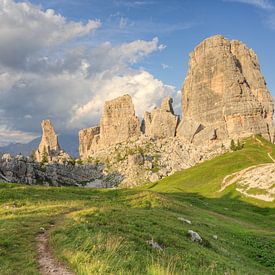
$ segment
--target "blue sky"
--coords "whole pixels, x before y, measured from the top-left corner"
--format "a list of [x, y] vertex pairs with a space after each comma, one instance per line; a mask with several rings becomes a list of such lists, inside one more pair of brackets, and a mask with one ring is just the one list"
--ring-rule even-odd
[[[168, 84], [174, 85], [180, 90], [188, 67], [188, 56], [195, 46], [204, 39], [215, 34], [222, 34], [228, 38], [241, 40], [256, 51], [267, 83], [271, 92], [275, 97], [275, 79], [274, 75], [275, 67], [275, 2], [270, 0], [242, 0], [238, 1], [208, 0], [142, 0], [138, 1], [132, 0], [60, 0], [32, 1], [32, 3], [39, 4], [46, 8], [52, 8], [70, 19], [75, 21], [93, 19], [98, 19], [102, 22], [102, 26], [96, 33], [95, 37], [98, 42], [109, 41], [115, 44], [140, 39], [148, 40], [157, 37], [167, 47], [164, 51], [154, 54], [138, 65], [143, 66], [155, 76]], [[121, 22], [121, 29], [117, 28]]]
[[271, 93], [275, 97], [275, 80], [274, 76], [275, 62], [275, 1], [269, 0], [117, 0], [0, 0], [0, 145], [12, 142], [26, 142], [41, 134], [40, 121], [46, 118], [51, 119], [58, 133], [77, 133], [81, 128], [95, 126], [99, 120], [104, 101], [128, 93], [132, 96], [138, 116], [158, 105], [164, 96], [171, 95], [174, 99], [175, 111], [180, 115], [180, 91], [188, 68], [189, 53], [204, 39], [215, 34], [221, 34], [228, 38], [241, 40], [249, 47], [254, 49], [258, 56], [262, 70]]

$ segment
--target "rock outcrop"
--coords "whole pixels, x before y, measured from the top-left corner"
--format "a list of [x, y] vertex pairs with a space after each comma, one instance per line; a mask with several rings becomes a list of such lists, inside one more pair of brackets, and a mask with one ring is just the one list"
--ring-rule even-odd
[[190, 55], [189, 70], [182, 91], [182, 110], [183, 108], [182, 120], [177, 131], [177, 135], [195, 144], [210, 143], [214, 140], [222, 140], [238, 138], [255, 134], [260, 134], [267, 139], [273, 142], [274, 138], [273, 113], [274, 108], [272, 98], [266, 86], [265, 80], [261, 73], [259, 64], [255, 53], [241, 42], [227, 40], [222, 36], [218, 35], [209, 38], [202, 42]]
[[134, 106], [132, 102], [132, 99], [129, 95], [125, 95], [106, 102], [104, 106], [103, 114], [101, 118], [99, 127], [91, 128], [82, 130], [79, 134], [80, 144], [80, 148], [81, 150], [80, 155], [82, 158], [86, 158], [94, 153], [98, 150], [103, 149], [116, 144], [127, 141], [132, 140], [136, 140], [141, 134], [141, 127], [140, 122], [138, 118], [135, 114]]
[[100, 136], [99, 137], [100, 131], [100, 127], [91, 127], [93, 128], [88, 128], [80, 130], [79, 133], [79, 154], [81, 158], [86, 158], [92, 154], [92, 146], [93, 144], [97, 144]]
[[60, 163], [64, 163], [68, 162], [71, 158], [71, 156], [67, 153], [62, 150], [60, 146], [58, 141], [58, 137], [55, 132], [54, 128], [50, 120], [43, 120], [41, 124], [42, 130], [42, 136], [41, 141], [38, 148], [35, 152], [34, 156], [35, 160], [39, 162]]
[[105, 101], [104, 111], [100, 123], [100, 137], [99, 142], [100, 146], [105, 147], [119, 143], [135, 138], [139, 137], [141, 133], [140, 128], [140, 123], [138, 118], [135, 114], [135, 110], [131, 98], [128, 94], [106, 102]]
[[0, 177], [1, 181], [21, 183], [33, 185], [34, 184], [38, 184], [54, 186], [76, 186], [104, 188], [117, 186], [124, 177], [116, 172], [117, 173], [104, 173], [104, 169], [103, 165], [83, 164], [85, 165], [72, 164], [50, 163], [43, 166], [39, 163], [21, 155], [18, 155], [14, 158], [5, 154], [0, 160]]
[[56, 134], [53, 126], [50, 120], [44, 120], [41, 122], [42, 132], [42, 136], [41, 141], [37, 150], [35, 153], [35, 157], [37, 161], [41, 162], [43, 158], [43, 155], [45, 155], [50, 159], [54, 158], [52, 157], [57, 157], [61, 150], [60, 146], [58, 142], [58, 138]]
[[177, 126], [179, 121], [179, 117], [178, 116], [174, 114], [174, 111], [172, 105], [173, 101], [171, 97], [166, 97], [162, 102], [161, 107], [155, 107], [151, 113], [147, 112], [145, 112], [144, 117], [143, 128], [144, 126], [144, 132], [146, 136], [154, 138], [161, 138], [174, 137], [175, 135]]

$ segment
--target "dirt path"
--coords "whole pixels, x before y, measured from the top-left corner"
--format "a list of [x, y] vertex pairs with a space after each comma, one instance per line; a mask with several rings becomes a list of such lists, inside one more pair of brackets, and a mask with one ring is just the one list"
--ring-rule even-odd
[[39, 271], [41, 275], [52, 275], [50, 274], [59, 275], [74, 275], [74, 273], [73, 273], [66, 268], [63, 264], [56, 260], [54, 256], [53, 256], [49, 247], [49, 231], [45, 231], [37, 236], [36, 240], [37, 244], [38, 258], [39, 267]]

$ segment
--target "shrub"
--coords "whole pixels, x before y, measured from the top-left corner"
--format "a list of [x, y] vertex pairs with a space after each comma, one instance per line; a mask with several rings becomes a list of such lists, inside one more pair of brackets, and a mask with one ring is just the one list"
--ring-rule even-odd
[[44, 146], [43, 150], [42, 155], [41, 165], [43, 166], [44, 164], [49, 162], [48, 157], [48, 153], [45, 146]]
[[244, 145], [241, 143], [239, 139], [238, 140], [236, 145], [233, 139], [231, 141], [230, 149], [233, 151], [237, 151], [243, 149]]

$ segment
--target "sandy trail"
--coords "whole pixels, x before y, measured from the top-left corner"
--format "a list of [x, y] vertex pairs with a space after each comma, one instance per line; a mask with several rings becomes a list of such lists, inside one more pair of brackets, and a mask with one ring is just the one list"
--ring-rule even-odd
[[63, 264], [56, 260], [54, 256], [53, 256], [49, 247], [49, 231], [45, 231], [37, 236], [36, 238], [38, 255], [39, 271], [41, 275], [52, 275], [50, 274], [59, 275], [73, 275], [75, 274], [68, 269]]

